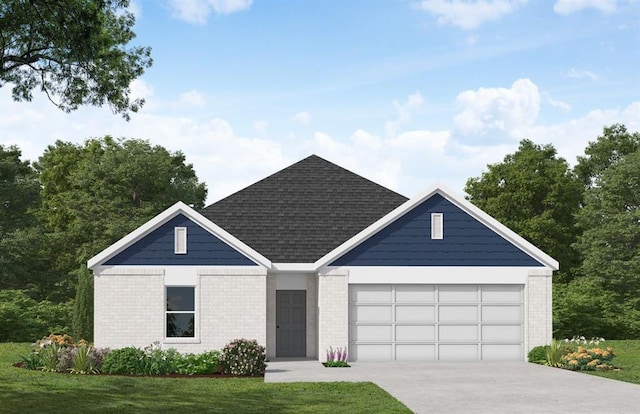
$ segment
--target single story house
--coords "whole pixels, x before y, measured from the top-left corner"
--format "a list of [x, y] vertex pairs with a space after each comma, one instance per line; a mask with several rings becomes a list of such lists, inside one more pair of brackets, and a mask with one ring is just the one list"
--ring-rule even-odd
[[350, 360], [524, 360], [531, 347], [551, 342], [552, 334], [552, 273], [558, 269], [558, 262], [460, 196], [438, 184], [410, 199], [319, 157], [312, 155], [197, 212], [180, 201], [88, 261], [95, 283], [95, 345], [105, 347], [145, 346], [156, 341], [185, 353], [219, 349], [234, 338], [255, 339], [266, 347], [268, 357], [305, 357], [324, 361], [328, 347], [348, 347]]

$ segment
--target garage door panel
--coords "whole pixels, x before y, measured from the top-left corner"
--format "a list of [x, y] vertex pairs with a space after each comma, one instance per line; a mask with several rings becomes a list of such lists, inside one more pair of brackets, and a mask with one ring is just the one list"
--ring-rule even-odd
[[391, 302], [392, 298], [392, 290], [391, 286], [387, 285], [369, 285], [365, 286], [361, 286], [357, 289], [353, 289], [351, 292], [351, 300], [354, 302], [382, 302], [384, 303]]
[[478, 360], [478, 345], [474, 344], [439, 344], [439, 360]]
[[423, 345], [401, 344], [396, 344], [396, 360], [419, 361], [431, 360], [435, 360], [435, 345]]
[[522, 360], [524, 356], [523, 340], [524, 298], [523, 285], [388, 285], [350, 285], [350, 332], [349, 338], [350, 356], [352, 360], [465, 360], [492, 359]]
[[370, 306], [358, 306], [352, 307], [352, 321], [367, 322], [380, 322], [380, 323], [392, 321], [392, 306], [372, 305]]
[[439, 309], [439, 318], [438, 318], [440, 322], [477, 322], [478, 318], [478, 309], [477, 305], [473, 306], [459, 306], [448, 305], [444, 306], [440, 306]]
[[354, 340], [359, 341], [392, 341], [392, 328], [390, 325], [376, 326], [356, 325], [358, 326], [353, 326], [351, 331]]
[[435, 302], [435, 287], [432, 285], [397, 285], [395, 291], [396, 299], [396, 303], [419, 302], [426, 302], [431, 303]]
[[520, 325], [513, 325], [509, 326], [482, 326], [482, 340], [485, 341], [520, 342], [522, 338], [522, 330]]
[[392, 344], [359, 344], [351, 350], [353, 359], [360, 361], [383, 361], [392, 359]]
[[438, 339], [441, 341], [471, 342], [478, 342], [478, 325], [460, 326], [446, 326], [440, 325], [438, 331]]
[[477, 302], [478, 296], [477, 286], [459, 285], [446, 285], [444, 286], [439, 286], [438, 291], [438, 296], [439, 302]]
[[522, 301], [522, 288], [518, 285], [510, 286], [483, 286], [481, 289], [481, 298], [483, 302], [507, 302], [518, 303]]
[[518, 344], [511, 344], [513, 345], [505, 344], [483, 344], [482, 347], [482, 356], [481, 354], [483, 360], [519, 360], [523, 359], [522, 350], [522, 346]]
[[522, 308], [520, 305], [508, 306], [491, 306], [484, 305], [482, 308], [482, 322], [520, 322], [522, 319]]
[[423, 341], [435, 341], [435, 326], [423, 326], [407, 325], [405, 326], [401, 325], [396, 327], [396, 342]]
[[396, 322], [413, 322], [418, 321], [431, 322], [435, 321], [435, 306], [416, 306], [400, 305], [396, 305]]

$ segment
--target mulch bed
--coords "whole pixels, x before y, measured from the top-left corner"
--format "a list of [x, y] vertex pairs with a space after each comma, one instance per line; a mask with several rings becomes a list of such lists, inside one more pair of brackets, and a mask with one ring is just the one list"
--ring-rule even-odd
[[[150, 378], [148, 377], [157, 378], [221, 378], [263, 378], [265, 375], [252, 376], [232, 375], [223, 374], [219, 371], [213, 374], [196, 374], [192, 375], [175, 373], [158, 375], [144, 375], [122, 374], [85, 374], [87, 375], [91, 375], [110, 376], [119, 377]], [[26, 369], [23, 362], [17, 362], [11, 365], [14, 367]], [[60, 374], [71, 374], [69, 373], [54, 372]]]

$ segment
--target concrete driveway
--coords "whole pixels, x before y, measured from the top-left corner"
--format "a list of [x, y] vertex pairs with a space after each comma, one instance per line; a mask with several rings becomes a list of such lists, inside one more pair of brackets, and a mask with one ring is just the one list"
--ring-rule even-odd
[[604, 413], [640, 413], [640, 385], [632, 384], [554, 368], [521, 362], [436, 362], [418, 363], [412, 362], [352, 363], [352, 368], [336, 369], [324, 368], [318, 361], [277, 360], [269, 363], [266, 371], [265, 382], [280, 382], [371, 381], [384, 389], [416, 413]]

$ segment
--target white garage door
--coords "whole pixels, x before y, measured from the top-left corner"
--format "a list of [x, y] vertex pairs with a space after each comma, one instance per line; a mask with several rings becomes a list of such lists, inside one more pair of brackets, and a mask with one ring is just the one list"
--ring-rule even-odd
[[350, 285], [350, 354], [352, 360], [524, 360], [523, 329], [523, 285]]

